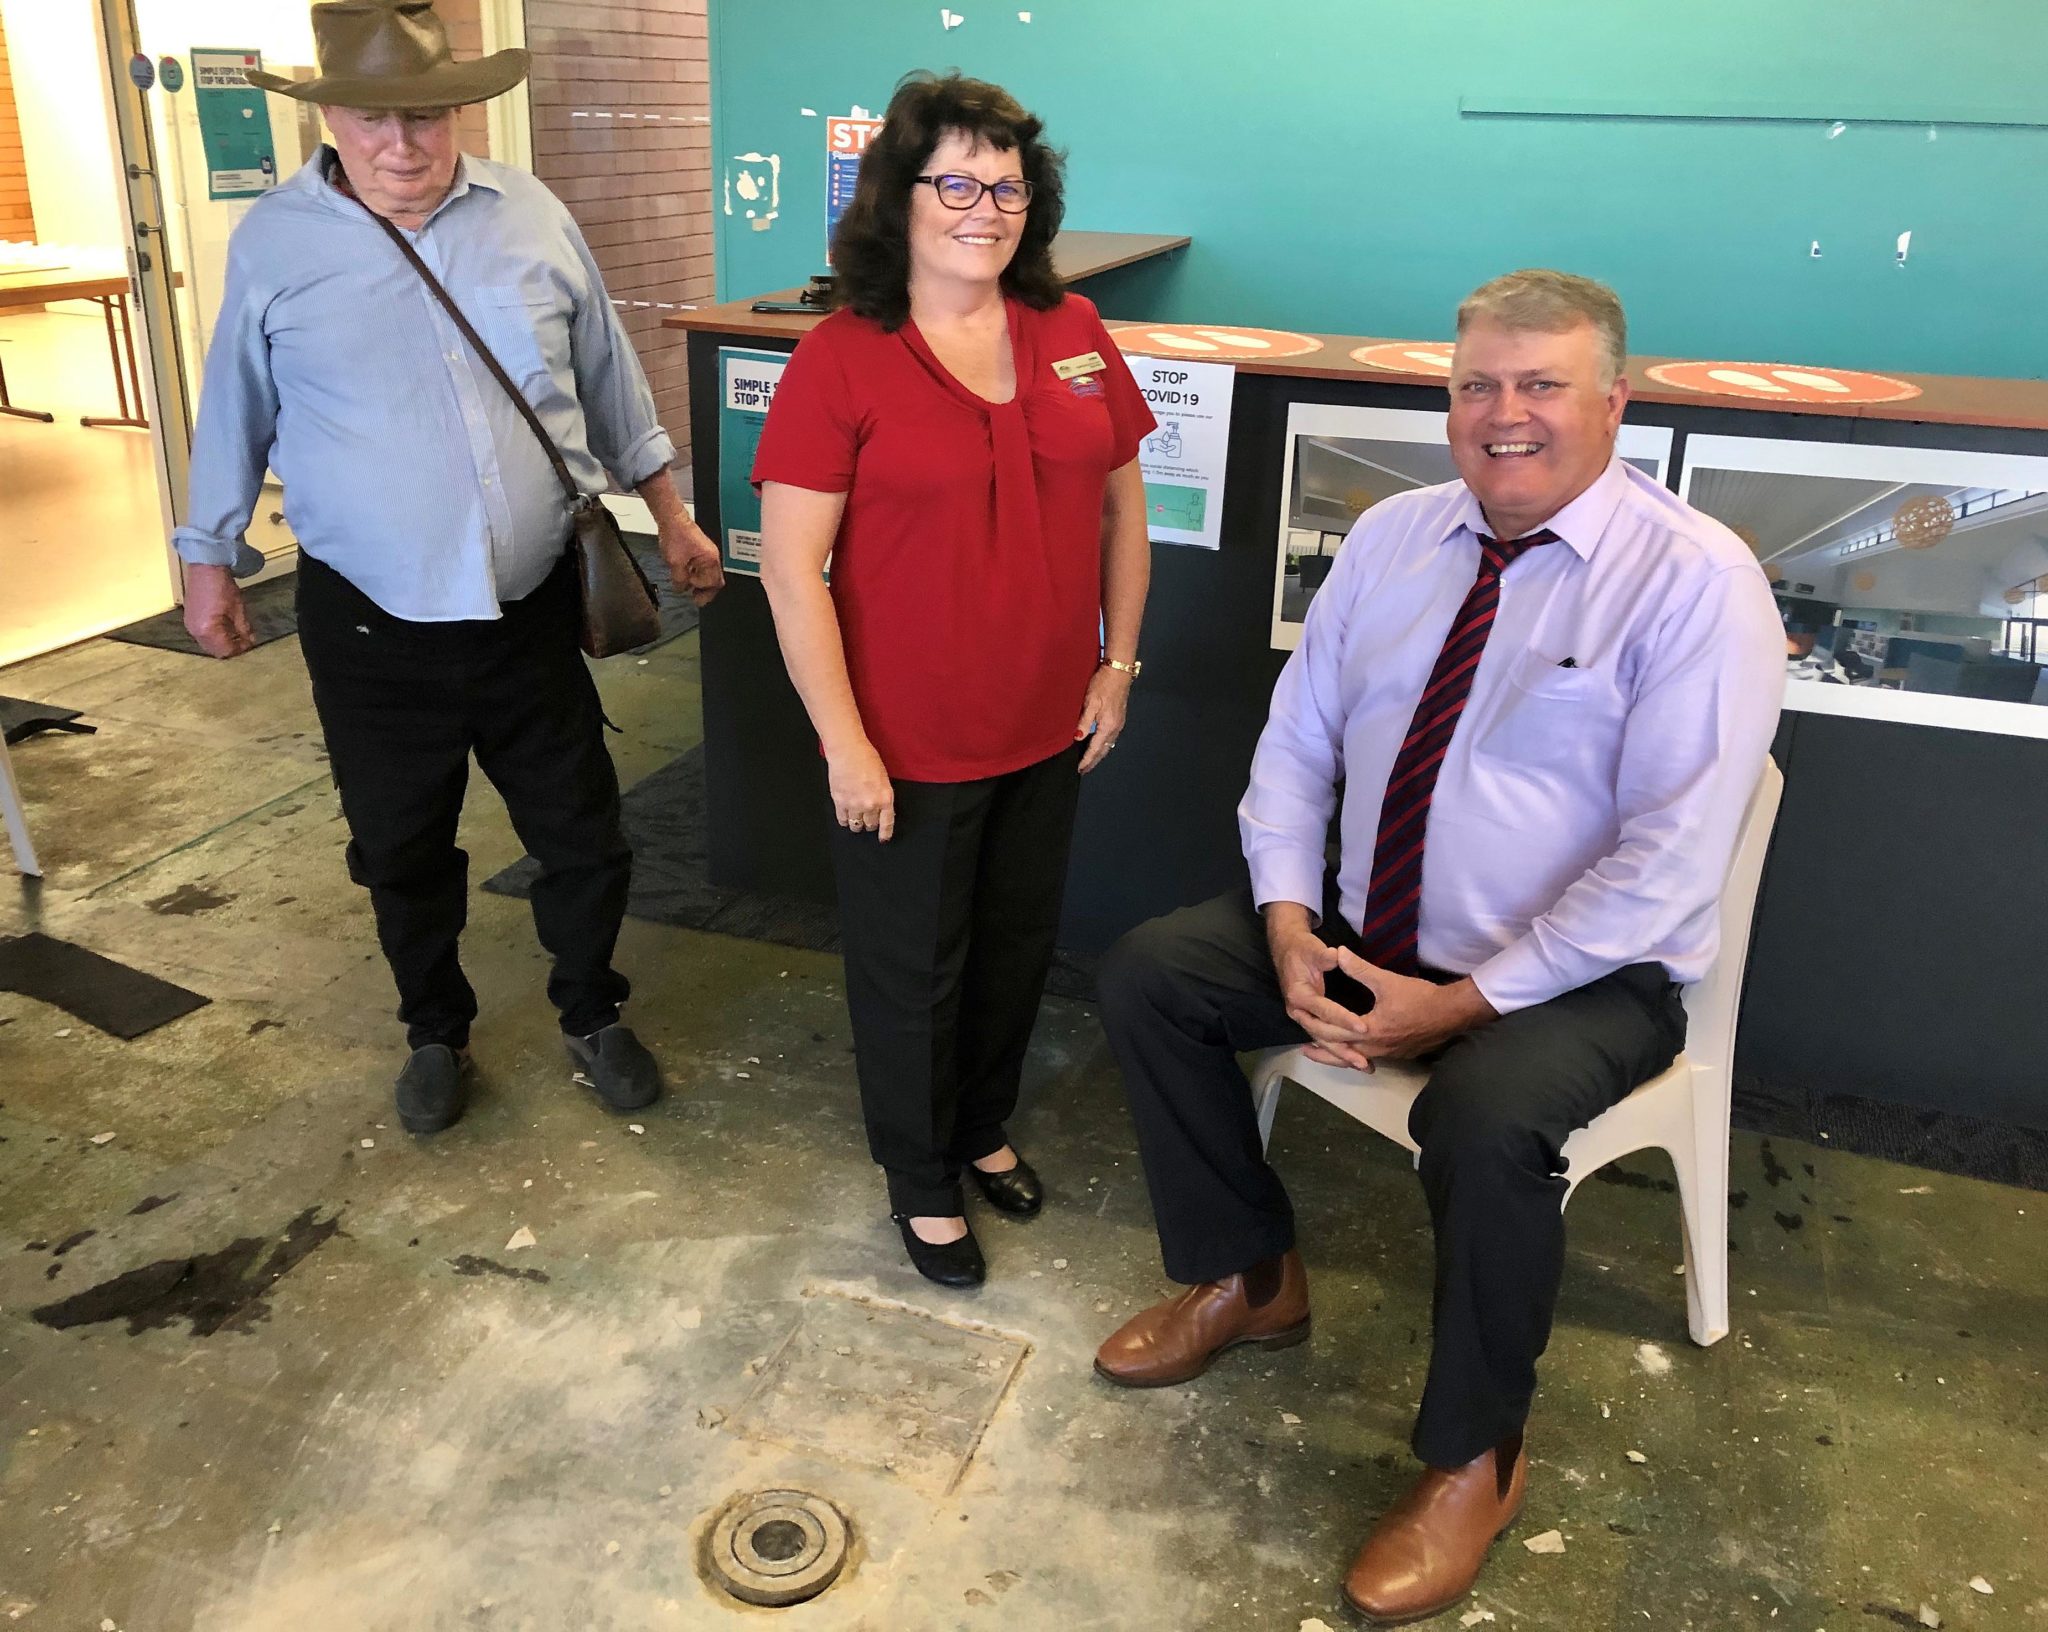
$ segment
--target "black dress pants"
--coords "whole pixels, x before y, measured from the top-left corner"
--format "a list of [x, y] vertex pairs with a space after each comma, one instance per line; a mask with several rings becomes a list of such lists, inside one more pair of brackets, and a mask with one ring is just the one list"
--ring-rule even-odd
[[871, 1154], [885, 1172], [892, 1211], [909, 1216], [953, 1216], [962, 1213], [961, 1168], [1004, 1147], [1004, 1122], [1015, 1110], [1025, 1055], [1054, 951], [1079, 786], [1080, 744], [1037, 764], [997, 777], [958, 783], [895, 782], [895, 831], [889, 843], [834, 825], [832, 847], [857, 1071]]
[[352, 878], [369, 890], [382, 948], [395, 979], [410, 1046], [466, 1046], [478, 1001], [459, 964], [458, 941], [466, 920], [468, 857], [455, 842], [472, 757], [503, 798], [517, 835], [542, 867], [530, 899], [539, 940], [554, 960], [548, 991], [565, 1032], [585, 1036], [614, 1022], [630, 986], [610, 965], [627, 898], [631, 857], [621, 830], [618, 780], [603, 738], [602, 707], [578, 645], [577, 585], [568, 557], [536, 591], [503, 607], [501, 619], [417, 624], [386, 613], [339, 573], [302, 552], [296, 581], [301, 643], [350, 838], [346, 859]]
[[[1537, 1361], [1547, 1344], [1564, 1258], [1562, 1146], [1569, 1135], [1668, 1066], [1684, 1042], [1685, 1016], [1675, 987], [1660, 964], [1642, 963], [1465, 1033], [1436, 1054], [1409, 1121], [1435, 1234], [1432, 1354], [1412, 1448], [1433, 1467], [1459, 1467], [1522, 1428], [1533, 1396]], [[1261, 1148], [1250, 1091], [1236, 1054], [1308, 1040], [1286, 1012], [1248, 888], [1139, 926], [1112, 948], [1097, 976], [1104, 1023], [1126, 1082], [1169, 1276], [1189, 1284], [1231, 1276], [1294, 1245], [1294, 1220], [1287, 1194]], [[1369, 1010], [1371, 994], [1333, 973], [1327, 995], [1354, 1012]], [[1323, 933], [1356, 947], [1332, 900], [1325, 908]]]

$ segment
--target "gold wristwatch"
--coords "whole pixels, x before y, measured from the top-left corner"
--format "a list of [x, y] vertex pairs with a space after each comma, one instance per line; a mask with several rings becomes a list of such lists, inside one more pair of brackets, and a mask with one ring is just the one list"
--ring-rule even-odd
[[1099, 666], [1128, 675], [1134, 680], [1141, 674], [1142, 662], [1135, 659], [1127, 663], [1105, 656], [1099, 659]]

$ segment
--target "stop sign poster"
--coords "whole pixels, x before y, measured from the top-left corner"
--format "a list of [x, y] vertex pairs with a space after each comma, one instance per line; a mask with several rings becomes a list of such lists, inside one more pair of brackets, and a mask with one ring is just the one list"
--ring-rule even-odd
[[1144, 487], [1148, 536], [1155, 542], [1218, 549], [1236, 369], [1226, 364], [1132, 356], [1128, 365], [1158, 424], [1140, 445], [1139, 459]]
[[829, 117], [825, 122], [827, 157], [826, 200], [826, 262], [830, 264], [831, 240], [839, 221], [851, 203], [857, 180], [860, 160], [869, 142], [883, 122], [869, 117]]

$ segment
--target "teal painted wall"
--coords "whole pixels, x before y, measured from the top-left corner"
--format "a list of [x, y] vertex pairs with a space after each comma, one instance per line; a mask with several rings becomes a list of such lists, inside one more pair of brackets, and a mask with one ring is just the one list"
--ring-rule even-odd
[[[781, 155], [781, 215], [766, 232], [715, 205], [721, 298], [795, 285], [823, 265], [824, 119], [858, 103], [878, 112], [906, 70], [955, 67], [1006, 84], [1070, 153], [1069, 226], [1189, 234], [1195, 243], [1174, 262], [1099, 285], [1109, 314], [1418, 337], [1446, 335], [1458, 297], [1488, 276], [1525, 264], [1555, 265], [1608, 279], [1627, 302], [1636, 352], [2048, 378], [2048, 0], [1560, 0], [1546, 7], [1466, 0], [1033, 0], [1027, 25], [1015, 1], [954, 0], [950, 31], [933, 0], [710, 0], [714, 193], [733, 155]], [[1460, 103], [1701, 113], [1736, 108], [1786, 119], [1472, 115]], [[1894, 242], [1913, 232], [1908, 264], [1895, 264]]]

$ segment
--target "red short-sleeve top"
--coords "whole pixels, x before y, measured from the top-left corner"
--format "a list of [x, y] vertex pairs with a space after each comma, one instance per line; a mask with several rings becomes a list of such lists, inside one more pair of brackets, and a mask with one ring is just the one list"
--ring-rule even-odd
[[1103, 503], [1108, 473], [1130, 462], [1156, 421], [1091, 302], [1070, 293], [1050, 312], [1006, 301], [1018, 383], [1013, 401], [995, 405], [968, 390], [943, 367], [912, 322], [893, 334], [848, 310], [831, 315], [798, 345], [776, 391], [753, 464], [752, 479], [848, 495], [831, 562], [831, 585], [853, 690], [867, 734], [894, 779], [951, 783], [1000, 775], [1046, 759], [1071, 743], [1099, 653]]

